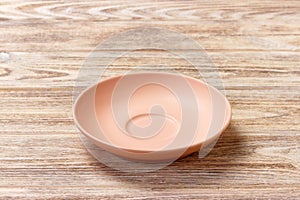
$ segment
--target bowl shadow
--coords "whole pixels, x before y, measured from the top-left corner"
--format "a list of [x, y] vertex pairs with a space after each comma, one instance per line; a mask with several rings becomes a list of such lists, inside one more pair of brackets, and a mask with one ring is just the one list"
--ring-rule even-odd
[[234, 125], [230, 125], [221, 136], [213, 149], [209, 152], [207, 156], [199, 159], [198, 152], [186, 157], [187, 158], [180, 159], [165, 167], [156, 171], [143, 173], [122, 172], [106, 166], [99, 162], [93, 166], [109, 177], [128, 184], [132, 184], [140, 188], [149, 188], [149, 184], [158, 188], [165, 187], [165, 184], [172, 185], [174, 186], [180, 184], [180, 187], [190, 187], [191, 183], [195, 185], [212, 184], [217, 184], [221, 180], [226, 180], [230, 175], [230, 171], [234, 170], [241, 161], [242, 159], [247, 157], [250, 151], [243, 149], [245, 146], [246, 138], [242, 136]]

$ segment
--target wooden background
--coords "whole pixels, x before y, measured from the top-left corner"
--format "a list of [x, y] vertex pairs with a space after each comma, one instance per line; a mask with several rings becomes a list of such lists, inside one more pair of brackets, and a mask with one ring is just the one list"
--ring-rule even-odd
[[[42, 1], [0, 0], [0, 179], [0, 198], [49, 199], [117, 199], [121, 198], [136, 199], [168, 198], [173, 199], [205, 199], [209, 198], [242, 199], [300, 199], [300, 46], [300, 1], [262, 1], [258, 0], [238, 1], [152, 1], [147, 0], [137, 1], [94, 1], [60, 0]], [[214, 148], [206, 158], [199, 160], [197, 154], [192, 155], [156, 172], [141, 175], [121, 172], [109, 168], [99, 163], [87, 153], [78, 136], [78, 131], [74, 125], [71, 112], [73, 87], [79, 70], [86, 57], [99, 43], [114, 34], [137, 27], [154, 27], [163, 28], [182, 33], [195, 40], [205, 49], [214, 63], [218, 67], [226, 89], [226, 94], [232, 105], [233, 115], [231, 124]], [[112, 65], [107, 75], [112, 76], [133, 65], [135, 60], [122, 59]], [[172, 62], [174, 68], [178, 67], [186, 74], [194, 75], [187, 66]]]

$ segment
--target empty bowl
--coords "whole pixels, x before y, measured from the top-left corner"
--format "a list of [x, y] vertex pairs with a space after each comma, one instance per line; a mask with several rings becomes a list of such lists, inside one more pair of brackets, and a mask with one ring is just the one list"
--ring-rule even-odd
[[231, 108], [229, 102], [223, 94], [213, 87], [199, 80], [189, 77], [176, 74], [166, 73], [147, 72], [143, 73], [134, 73], [110, 78], [89, 87], [80, 94], [75, 103], [73, 109], [73, 113], [75, 124], [88, 140], [97, 146], [111, 153], [130, 160], [157, 162], [175, 160], [200, 150], [204, 145], [207, 146], [216, 140], [226, 128], [229, 124], [231, 117]]

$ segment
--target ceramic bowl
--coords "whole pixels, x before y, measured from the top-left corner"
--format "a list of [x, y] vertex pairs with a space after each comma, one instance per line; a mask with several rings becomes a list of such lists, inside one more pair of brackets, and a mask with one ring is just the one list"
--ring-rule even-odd
[[80, 94], [75, 103], [73, 109], [73, 113], [75, 124], [88, 140], [97, 146], [109, 152], [124, 158], [142, 161], [162, 161], [175, 160], [193, 153], [210, 144], [217, 139], [230, 123], [231, 115], [231, 108], [229, 102], [223, 94], [213, 87], [197, 79], [176, 74], [166, 73], [150, 73], [136, 73], [110, 78], [89, 87]]

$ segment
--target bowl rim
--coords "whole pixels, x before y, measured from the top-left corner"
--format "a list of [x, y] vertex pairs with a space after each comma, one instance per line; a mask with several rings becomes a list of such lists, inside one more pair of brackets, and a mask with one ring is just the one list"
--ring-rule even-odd
[[125, 148], [117, 146], [102, 140], [92, 135], [82, 127], [77, 119], [76, 110], [78, 103], [81, 98], [86, 92], [104, 82], [110, 81], [110, 80], [126, 76], [135, 75], [160, 75], [179, 76], [187, 79], [191, 79], [195, 81], [205, 85], [222, 96], [225, 101], [226, 107], [228, 110], [226, 114], [227, 117], [223, 124], [222, 128], [215, 133], [201, 141], [197, 142], [192, 142], [190, 146], [181, 146], [165, 149], [159, 150], [158, 152], [162, 152], [173, 151], [179, 150], [184, 148], [184, 149], [188, 150], [188, 149], [207, 142], [210, 143], [217, 138], [226, 130], [229, 125], [232, 118], [232, 109], [230, 104], [226, 96], [221, 92], [213, 86], [207, 83], [202, 80], [189, 76], [183, 74], [179, 74], [167, 72], [133, 72], [135, 73], [124, 74], [107, 78], [99, 81], [95, 83], [81, 91], [81, 92], [77, 97], [72, 107], [72, 113], [75, 124], [80, 131], [81, 132], [94, 143], [99, 143], [114, 149], [122, 150], [130, 152], [137, 152], [141, 153], [150, 152], [157, 152], [152, 150], [146, 149], [143, 150], [139, 149]]

